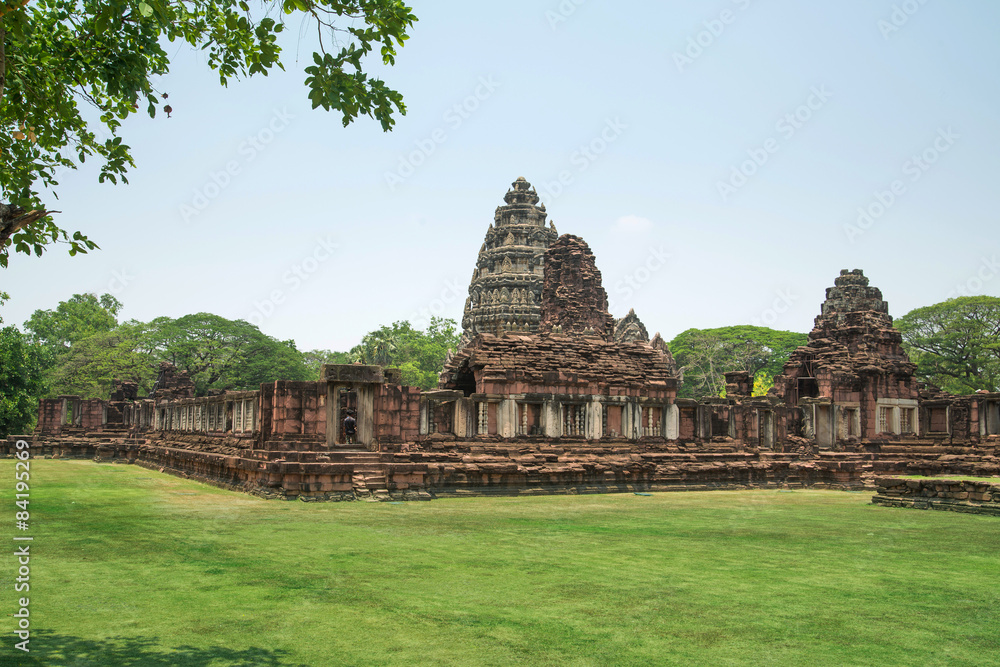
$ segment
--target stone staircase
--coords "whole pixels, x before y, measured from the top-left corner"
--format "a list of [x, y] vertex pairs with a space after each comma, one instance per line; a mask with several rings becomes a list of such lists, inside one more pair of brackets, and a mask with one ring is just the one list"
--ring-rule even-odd
[[346, 452], [342, 454], [345, 463], [351, 463], [354, 467], [352, 482], [356, 497], [370, 501], [382, 501], [390, 499], [383, 465], [381, 462], [379, 454], [375, 452]]

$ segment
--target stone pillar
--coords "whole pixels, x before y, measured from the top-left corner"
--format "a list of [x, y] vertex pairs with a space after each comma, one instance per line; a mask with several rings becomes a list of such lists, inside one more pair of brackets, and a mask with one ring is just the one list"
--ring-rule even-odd
[[679, 437], [679, 407], [675, 404], [670, 404], [664, 407], [664, 437], [668, 440], [677, 440]]
[[420, 416], [419, 435], [429, 435], [429, 412], [432, 408], [431, 402], [426, 396], [420, 396]]
[[355, 387], [357, 398], [357, 443], [371, 450], [374, 450], [374, 386], [369, 384], [362, 384]]
[[555, 400], [550, 399], [543, 402], [541, 413], [542, 429], [545, 436], [553, 438], [557, 438], [562, 436], [562, 425], [560, 404]]
[[603, 435], [603, 402], [597, 397], [593, 397], [591, 401], [587, 404], [587, 418], [585, 435], [588, 440], [599, 440]]
[[507, 439], [514, 438], [517, 434], [518, 430], [517, 415], [517, 405], [516, 400], [507, 398], [500, 401], [497, 412], [498, 424], [498, 434], [503, 438]]
[[453, 403], [452, 432], [459, 438], [463, 438], [467, 437], [468, 421], [468, 412], [466, 404], [467, 399], [457, 399]]
[[623, 407], [622, 424], [622, 433], [627, 439], [636, 440], [641, 436], [641, 416], [642, 406], [634, 400], [627, 400]]

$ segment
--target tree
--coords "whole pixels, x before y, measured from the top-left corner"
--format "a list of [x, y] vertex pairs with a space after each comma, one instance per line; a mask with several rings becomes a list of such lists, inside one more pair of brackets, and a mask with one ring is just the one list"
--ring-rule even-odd
[[175, 319], [160, 317], [151, 322], [150, 340], [157, 358], [169, 361], [182, 370], [187, 370], [195, 384], [196, 395], [204, 395], [211, 390], [246, 390], [259, 388], [260, 384], [281, 380], [303, 381], [313, 379], [293, 341], [279, 341], [262, 333], [256, 326], [242, 320], [231, 320], [207, 313], [199, 313]]
[[767, 381], [763, 378], [771, 378], [781, 372], [784, 364], [794, 349], [807, 343], [809, 337], [805, 334], [746, 325], [701, 330], [690, 329], [681, 333], [670, 342], [669, 347], [683, 375], [683, 381], [677, 395], [683, 397], [720, 396], [725, 392], [725, 372], [742, 370], [749, 373], [755, 380], [755, 391], [766, 391]]
[[156, 378], [157, 359], [149, 338], [148, 326], [136, 321], [129, 321], [109, 331], [99, 331], [86, 338], [77, 341], [59, 361], [53, 370], [52, 381], [55, 394], [74, 394], [87, 397], [108, 397], [113, 390], [115, 380], [136, 382], [142, 394], [151, 390]]
[[[163, 104], [168, 95], [154, 88], [153, 79], [169, 72], [168, 42], [183, 41], [208, 53], [208, 66], [217, 71], [224, 86], [231, 78], [264, 74], [280, 64], [277, 36], [285, 25], [266, 14], [278, 5], [286, 15], [302, 13], [314, 23], [319, 35], [319, 50], [305, 71], [311, 106], [340, 111], [345, 127], [363, 113], [379, 121], [386, 132], [394, 126], [394, 113], [406, 114], [401, 95], [364, 71], [362, 61], [377, 48], [383, 63], [392, 65], [416, 18], [401, 0], [283, 0], [252, 13], [248, 0], [36, 0], [29, 2], [2, 0], [0, 7], [0, 161], [3, 165], [0, 186], [0, 266], [7, 267], [10, 250], [40, 256], [50, 243], [67, 243], [71, 256], [98, 246], [79, 231], [70, 234], [56, 223], [40, 191], [47, 188], [54, 198], [58, 169], [75, 167], [92, 156], [101, 162], [99, 181], [127, 182], [126, 171], [134, 165], [129, 148], [118, 134], [123, 120], [143, 107], [154, 118], [160, 109], [169, 116], [172, 107]], [[81, 103], [93, 108], [100, 121], [89, 121], [81, 112]], [[110, 137], [99, 141], [91, 125], [101, 124]], [[328, 53], [323, 33], [339, 50]]]
[[0, 438], [30, 431], [37, 413], [38, 399], [43, 395], [44, 383], [42, 377], [43, 368], [42, 359], [42, 351], [38, 345], [30, 342], [16, 327], [10, 326], [0, 329]]
[[[42, 378], [43, 362], [43, 351], [40, 345], [33, 343], [16, 328], [12, 326], [0, 328], [0, 438], [5, 438], [9, 435], [28, 432], [32, 427], [37, 411], [38, 399], [42, 396], [44, 385]], [[8, 295], [0, 291], [0, 306], [8, 299]], [[0, 325], [4, 321], [0, 318]]]
[[401, 369], [403, 384], [428, 389], [435, 388], [449, 349], [456, 349], [460, 338], [456, 331], [457, 325], [454, 320], [432, 317], [426, 331], [414, 330], [408, 321], [398, 321], [389, 326], [384, 326], [365, 335], [361, 343], [350, 351], [352, 361]]
[[312, 350], [303, 353], [303, 359], [305, 364], [308, 369], [312, 379], [319, 379], [323, 364], [346, 364], [353, 363], [354, 359], [350, 352], [338, 352], [327, 350]]
[[60, 365], [66, 361], [68, 355], [75, 344], [97, 334], [111, 332], [118, 324], [116, 318], [123, 305], [109, 293], [96, 297], [96, 294], [73, 294], [67, 301], [60, 302], [54, 310], [36, 310], [23, 326], [30, 341], [40, 346], [41, 362], [41, 379], [45, 388], [42, 395], [56, 395], [62, 393], [75, 393], [67, 387], [59, 386], [55, 376]]
[[117, 326], [117, 316], [123, 305], [111, 294], [104, 294], [99, 297], [92, 293], [72, 295], [67, 301], [60, 302], [54, 310], [36, 310], [25, 324], [25, 329], [30, 332], [32, 339], [47, 348], [56, 356], [67, 352], [73, 344], [100, 332], [109, 332]]
[[[397, 356], [398, 349], [396, 331], [384, 326], [378, 330], [366, 334], [359, 345], [352, 348], [351, 353], [354, 362], [369, 365], [379, 365], [384, 367], [393, 365], [393, 361]], [[406, 327], [410, 326], [406, 322]]]
[[929, 306], [915, 309], [895, 321], [895, 326], [902, 336], [904, 348], [918, 367], [917, 375], [921, 380], [929, 382], [955, 394], [966, 394], [979, 390], [1000, 391], [1000, 298], [988, 296], [957, 297]]

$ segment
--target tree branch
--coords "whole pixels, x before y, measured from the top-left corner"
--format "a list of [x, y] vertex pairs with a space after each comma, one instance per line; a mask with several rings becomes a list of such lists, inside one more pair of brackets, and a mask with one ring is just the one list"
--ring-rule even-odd
[[6, 62], [5, 43], [6, 31], [0, 24], [0, 108], [2, 108], [3, 95], [5, 84]]
[[57, 212], [39, 209], [28, 211], [18, 207], [0, 203], [0, 247], [15, 233], [25, 227], [36, 222], [48, 215]]

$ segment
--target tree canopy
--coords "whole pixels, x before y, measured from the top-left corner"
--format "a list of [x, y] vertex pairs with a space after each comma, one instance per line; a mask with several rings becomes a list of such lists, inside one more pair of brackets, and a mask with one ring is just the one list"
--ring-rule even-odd
[[[134, 165], [129, 147], [118, 134], [122, 121], [142, 108], [152, 117], [171, 110], [164, 94], [152, 81], [170, 69], [169, 43], [182, 41], [207, 53], [208, 65], [218, 73], [223, 86], [232, 78], [264, 74], [281, 65], [277, 36], [284, 28], [283, 15], [300, 15], [313, 22], [319, 35], [319, 48], [305, 72], [311, 106], [339, 111], [345, 127], [363, 113], [379, 121], [384, 131], [392, 129], [395, 113], [406, 114], [401, 95], [364, 71], [363, 60], [376, 50], [383, 63], [392, 65], [416, 18], [401, 0], [288, 0], [250, 5], [247, 0], [3, 0], [0, 9], [0, 266], [7, 266], [11, 246], [17, 252], [40, 255], [50, 243], [67, 243], [71, 255], [98, 247], [80, 231], [71, 234], [58, 225], [50, 209], [60, 168], [74, 169], [90, 157], [100, 162], [99, 182], [127, 182], [126, 172]], [[109, 136], [99, 140], [93, 125], [101, 125]], [[91, 107], [96, 114], [83, 114], [80, 106]]]
[[902, 336], [904, 346], [911, 359], [918, 365], [917, 376], [951, 393], [964, 394], [979, 390], [1000, 391], [1000, 298], [988, 296], [972, 296], [955, 298], [933, 305], [915, 309], [894, 322]]
[[746, 325], [708, 329], [690, 329], [678, 334], [668, 345], [683, 376], [683, 381], [678, 393], [679, 397], [698, 398], [704, 396], [720, 396], [725, 390], [724, 373], [741, 370], [749, 372], [755, 380], [755, 393], [765, 392], [771, 384], [771, 379], [782, 371], [783, 366], [795, 348], [806, 344], [808, 338], [807, 334]]
[[109, 332], [117, 326], [117, 317], [123, 305], [113, 296], [107, 293], [99, 297], [88, 293], [74, 295], [51, 310], [36, 310], [25, 324], [33, 339], [47, 348], [55, 355], [67, 352], [73, 344], [100, 332]]
[[197, 395], [203, 395], [211, 390], [236, 389], [257, 389], [261, 383], [279, 379], [297, 381], [312, 379], [301, 355], [292, 341], [279, 341], [260, 332], [256, 326], [241, 320], [231, 320], [207, 313], [199, 313], [175, 319], [165, 317], [157, 318], [150, 323], [149, 336], [159, 359], [170, 361], [180, 370], [186, 370], [194, 381]]
[[[34, 421], [38, 406], [37, 399], [45, 389], [42, 374], [45, 354], [41, 346], [32, 342], [14, 326], [0, 327], [0, 439], [12, 434], [21, 434], [29, 431]], [[7, 300], [7, 295], [0, 291], [0, 306]], [[0, 325], [4, 321], [0, 317]]]
[[213, 391], [256, 389], [262, 384], [280, 379], [297, 381], [317, 379], [292, 341], [280, 341], [264, 334], [255, 326], [241, 320], [230, 320], [206, 312], [175, 318], [161, 317], [147, 323], [134, 320], [118, 323], [116, 317], [123, 305], [110, 295], [77, 294], [50, 310], [37, 310], [25, 324], [29, 341], [38, 346], [41, 362], [42, 395], [75, 394], [88, 397], [105, 397], [112, 391], [114, 379], [136, 382], [142, 394], [153, 388], [159, 361], [169, 361], [192, 376], [198, 396]]
[[457, 349], [460, 338], [457, 332], [457, 325], [454, 320], [432, 317], [426, 331], [414, 330], [408, 321], [398, 321], [389, 326], [384, 326], [365, 335], [361, 343], [350, 351], [353, 361], [369, 364], [397, 367], [402, 371], [402, 384], [428, 389], [435, 388], [449, 349]]

